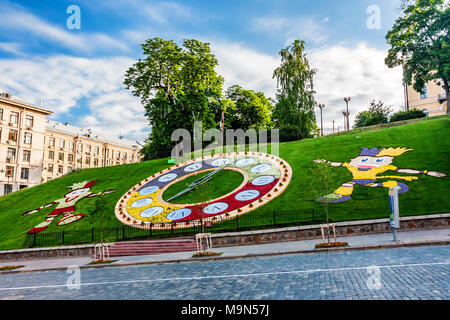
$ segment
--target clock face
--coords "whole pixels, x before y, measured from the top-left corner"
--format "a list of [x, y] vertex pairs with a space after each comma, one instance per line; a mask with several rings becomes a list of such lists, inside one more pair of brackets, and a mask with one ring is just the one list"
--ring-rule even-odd
[[[191, 161], [174, 166], [146, 179], [128, 191], [119, 201], [116, 206], [116, 217], [122, 222], [131, 226], [144, 228], [148, 223], [164, 224], [175, 222], [177, 228], [190, 226], [201, 218], [217, 221], [233, 218], [262, 206], [283, 192], [289, 183], [292, 175], [291, 167], [281, 158], [268, 154], [252, 152], [223, 154]], [[231, 192], [218, 198], [201, 203], [187, 204], [175, 204], [163, 200], [162, 194], [170, 186], [190, 176], [209, 171], [212, 175], [219, 170], [233, 170], [242, 174], [244, 178], [240, 186]], [[205, 183], [213, 183], [209, 181]]]

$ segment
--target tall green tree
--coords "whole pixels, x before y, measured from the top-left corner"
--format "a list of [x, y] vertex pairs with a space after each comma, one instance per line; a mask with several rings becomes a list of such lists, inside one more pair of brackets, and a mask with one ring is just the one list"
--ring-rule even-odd
[[356, 128], [373, 125], [384, 123], [387, 123], [389, 119], [389, 115], [392, 111], [392, 106], [384, 106], [384, 104], [380, 99], [376, 104], [375, 99], [371, 101], [369, 109], [367, 111], [363, 111], [358, 114], [355, 119], [355, 126]]
[[315, 93], [313, 84], [313, 80], [316, 70], [311, 68], [306, 57], [304, 41], [296, 40], [291, 45], [280, 51], [281, 59], [281, 66], [275, 69], [273, 76], [277, 78], [278, 91], [276, 96], [277, 100], [273, 114], [273, 118], [277, 120], [280, 128], [291, 125], [298, 127], [303, 137], [310, 136], [315, 124], [315, 119], [314, 108], [316, 104], [314, 96]]
[[266, 98], [264, 94], [260, 92], [255, 92], [252, 90], [247, 90], [238, 85], [233, 85], [226, 90], [226, 98], [233, 102], [233, 106], [228, 109], [226, 115], [229, 119], [229, 128], [235, 129], [240, 128], [244, 130], [251, 128], [257, 129], [264, 128], [269, 128], [271, 125], [271, 115], [273, 107], [269, 98]]
[[215, 68], [219, 63], [211, 51], [209, 43], [204, 43], [194, 39], [183, 40], [182, 48], [173, 41], [156, 38], [146, 40], [142, 46], [144, 57], [130, 67], [126, 72], [124, 83], [127, 89], [131, 89], [133, 94], [139, 97], [145, 109], [145, 114], [149, 121], [151, 128], [151, 132], [146, 146], [143, 150], [146, 159], [169, 155], [175, 142], [171, 141], [171, 135], [174, 130], [180, 128], [188, 129], [192, 134], [194, 120], [202, 121], [204, 130], [217, 126], [215, 119], [215, 104], [220, 100], [222, 93], [223, 78], [216, 73]]
[[403, 1], [401, 7], [404, 13], [395, 22], [391, 30], [387, 33], [386, 38], [387, 42], [391, 47], [384, 62], [391, 68], [398, 66], [403, 66], [404, 72], [404, 81], [410, 85], [414, 81], [413, 88], [421, 93], [426, 82], [433, 80], [443, 85], [447, 98], [447, 114], [450, 114], [449, 84], [450, 74], [450, 42], [449, 38], [450, 14], [450, 6], [448, 0], [410, 0], [408, 1]]

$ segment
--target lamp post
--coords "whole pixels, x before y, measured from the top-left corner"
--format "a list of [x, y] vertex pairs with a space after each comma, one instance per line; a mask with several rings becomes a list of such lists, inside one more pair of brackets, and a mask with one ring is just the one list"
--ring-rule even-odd
[[346, 102], [346, 110], [347, 116], [346, 114], [347, 120], [347, 124], [346, 122], [347, 130], [349, 130], [349, 116], [348, 103], [351, 99], [351, 97], [344, 97], [344, 101]]
[[334, 134], [334, 126], [335, 120], [332, 120], [332, 131]]
[[347, 124], [347, 119], [348, 113], [345, 111], [342, 112], [342, 113], [344, 116], [344, 131], [346, 130]]
[[325, 104], [320, 104], [316, 105], [320, 108], [321, 122], [321, 136], [323, 136], [323, 123], [322, 114], [322, 110], [325, 106]]

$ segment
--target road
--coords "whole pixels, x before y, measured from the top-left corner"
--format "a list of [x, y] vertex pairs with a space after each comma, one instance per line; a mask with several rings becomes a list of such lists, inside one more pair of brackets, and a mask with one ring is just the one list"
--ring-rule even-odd
[[129, 299], [133, 300], [150, 299], [170, 300], [193, 299], [197, 300], [208, 299], [220, 300], [245, 299], [386, 299], [427, 299], [446, 300], [450, 299], [449, 288], [449, 278], [450, 248], [446, 246], [426, 246], [420, 247], [302, 254], [202, 262], [88, 269], [26, 273], [0, 275], [0, 299]]

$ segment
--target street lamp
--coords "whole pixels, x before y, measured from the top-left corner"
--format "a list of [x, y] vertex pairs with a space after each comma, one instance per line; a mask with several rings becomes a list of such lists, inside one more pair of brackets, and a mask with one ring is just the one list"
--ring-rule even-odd
[[346, 129], [347, 125], [347, 121], [348, 113], [345, 111], [342, 112], [342, 113], [344, 116], [344, 132]]
[[321, 122], [321, 136], [323, 136], [323, 123], [322, 114], [322, 110], [325, 106], [325, 104], [320, 104], [316, 105], [320, 108]]
[[332, 120], [332, 131], [334, 134], [334, 126], [335, 120]]
[[347, 120], [347, 130], [349, 130], [349, 116], [348, 103], [351, 99], [351, 97], [344, 97], [344, 101], [346, 102], [346, 110], [347, 116], [346, 114]]

